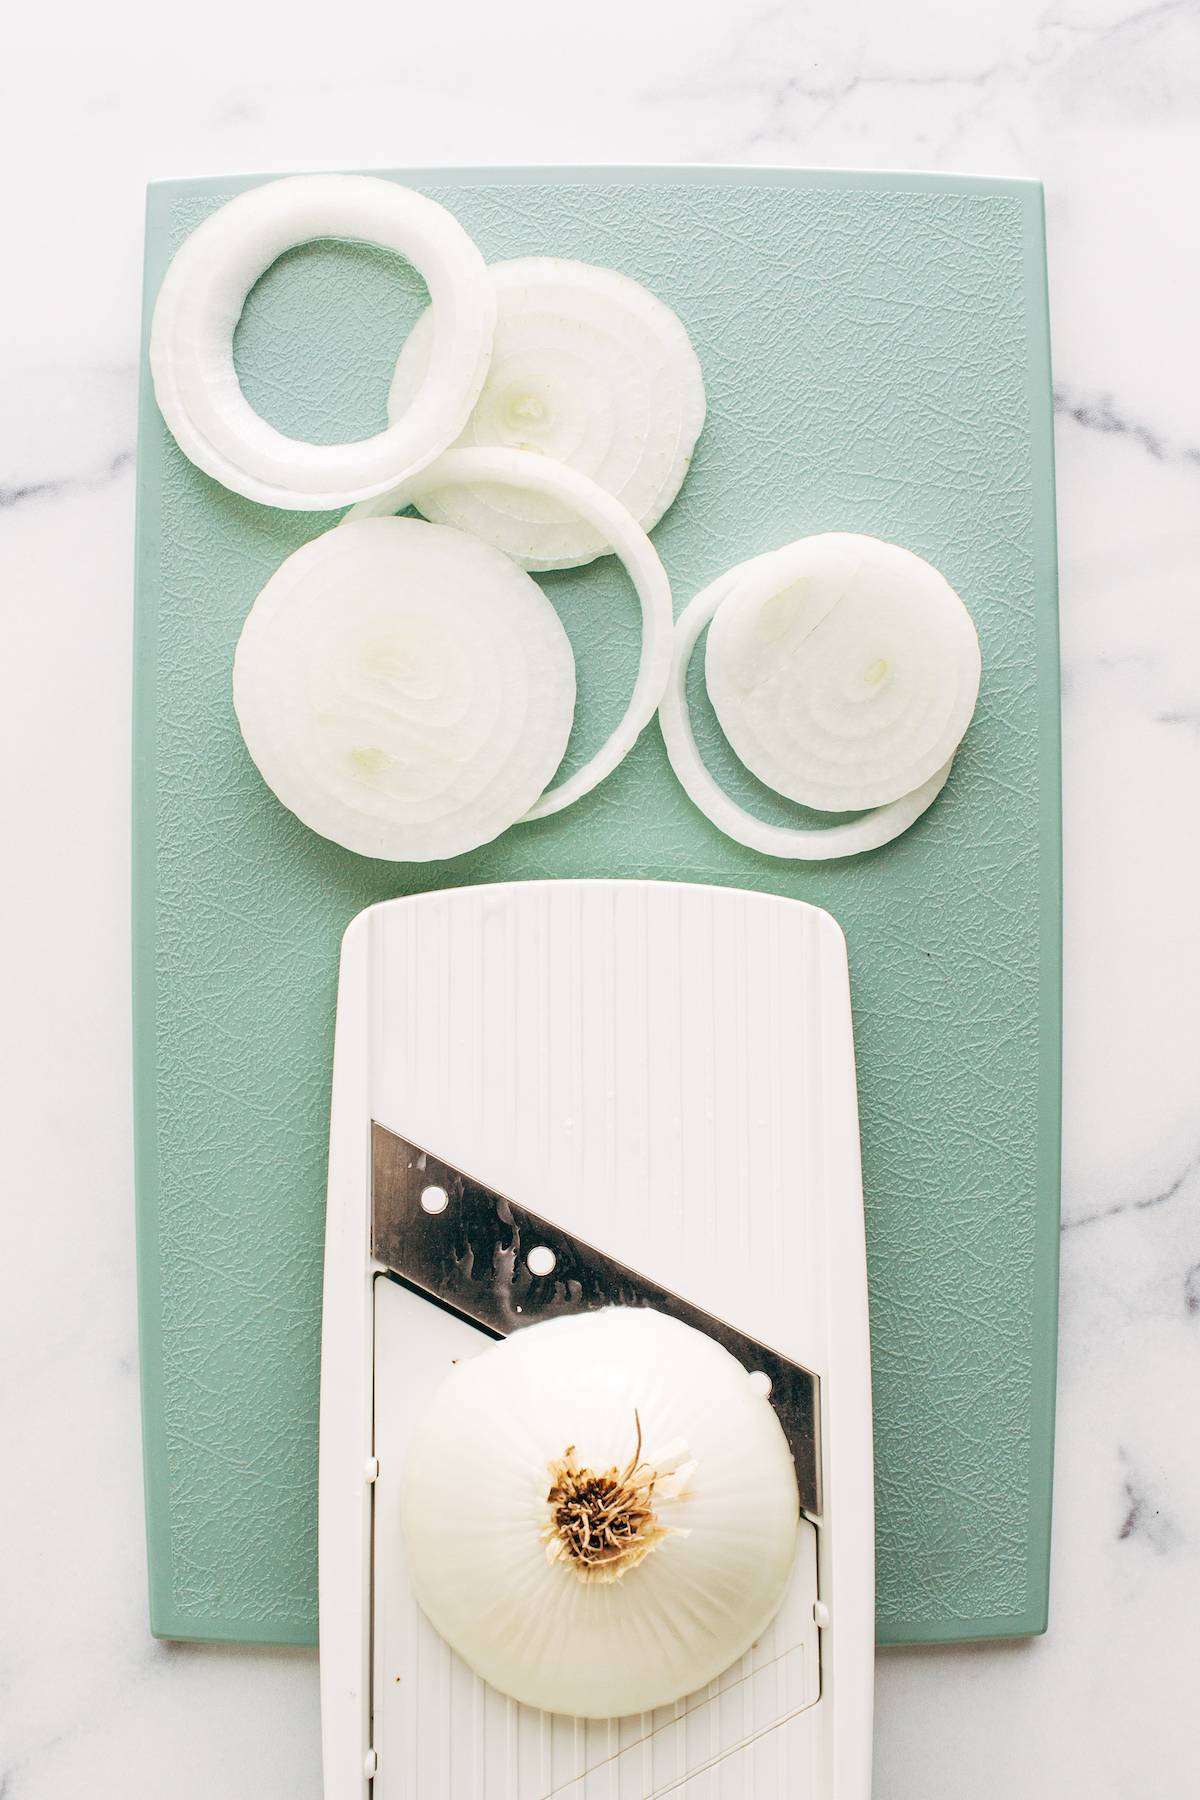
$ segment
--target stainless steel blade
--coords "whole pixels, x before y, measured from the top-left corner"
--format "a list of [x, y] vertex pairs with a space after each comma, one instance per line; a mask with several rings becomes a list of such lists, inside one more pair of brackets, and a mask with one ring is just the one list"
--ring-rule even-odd
[[374, 1121], [372, 1125], [372, 1248], [375, 1258], [398, 1280], [498, 1338], [534, 1322], [614, 1305], [649, 1307], [681, 1320], [717, 1340], [750, 1372], [760, 1372], [770, 1383], [769, 1396], [793, 1454], [802, 1509], [820, 1515], [819, 1388], [817, 1376], [730, 1324], [710, 1314]]

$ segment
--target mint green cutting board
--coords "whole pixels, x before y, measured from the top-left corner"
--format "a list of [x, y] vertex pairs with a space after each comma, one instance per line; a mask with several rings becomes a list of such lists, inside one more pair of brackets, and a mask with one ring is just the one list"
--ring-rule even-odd
[[[612, 778], [576, 807], [452, 862], [418, 867], [367, 862], [310, 835], [263, 787], [242, 746], [229, 698], [232, 649], [254, 595], [287, 553], [333, 523], [333, 516], [265, 510], [225, 492], [189, 464], [166, 433], [144, 375], [140, 424], [135, 709], [135, 1000], [139, 1269], [152, 1628], [163, 1637], [312, 1643], [316, 1624], [316, 1438], [326, 1122], [339, 936], [367, 903], [439, 886], [530, 877], [665, 877], [765, 889], [828, 907], [847, 932], [855, 1007], [871, 1280], [878, 1513], [878, 1638], [885, 1644], [1036, 1632], [1046, 1625], [1056, 1302], [1059, 1141], [1059, 732], [1051, 414], [1041, 187], [1033, 183], [903, 175], [765, 170], [612, 168], [401, 173], [454, 211], [489, 259], [550, 253], [608, 264], [640, 279], [681, 314], [703, 362], [710, 416], [683, 493], [655, 534], [678, 604], [735, 561], [809, 532], [852, 529], [904, 543], [945, 571], [978, 622], [985, 664], [979, 708], [947, 788], [926, 817], [883, 851], [841, 863], [791, 865], [755, 855], [719, 835], [677, 789], [653, 726]], [[328, 441], [378, 429], [396, 349], [423, 301], [419, 280], [389, 253], [325, 241], [288, 254], [256, 286], [235, 346], [248, 397], [277, 427]], [[636, 604], [612, 561], [544, 579], [575, 644], [581, 699], [568, 764], [589, 753], [621, 711], [637, 657]], [[148, 195], [146, 317], [172, 251], [200, 218], [251, 181], [227, 179], [155, 185]], [[698, 736], [729, 787], [774, 819], [806, 817], [738, 771], [707, 706], [700, 680], [694, 694]]]

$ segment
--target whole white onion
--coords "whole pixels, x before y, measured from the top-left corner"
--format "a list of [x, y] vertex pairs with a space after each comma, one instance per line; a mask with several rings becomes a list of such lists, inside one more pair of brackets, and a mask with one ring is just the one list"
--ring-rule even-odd
[[484, 1680], [528, 1706], [582, 1717], [605, 1718], [649, 1711], [701, 1688], [737, 1660], [770, 1623], [788, 1587], [797, 1539], [799, 1500], [792, 1457], [774, 1410], [741, 1365], [712, 1338], [651, 1310], [614, 1308], [531, 1325], [456, 1367], [437, 1389], [413, 1437], [403, 1483], [401, 1513], [410, 1578], [420, 1606], [446, 1641]]

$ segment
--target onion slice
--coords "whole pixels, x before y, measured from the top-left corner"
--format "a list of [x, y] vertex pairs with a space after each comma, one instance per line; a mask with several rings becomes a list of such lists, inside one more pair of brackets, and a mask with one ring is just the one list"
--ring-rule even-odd
[[725, 835], [751, 849], [780, 859], [825, 860], [873, 851], [900, 835], [931, 805], [949, 777], [952, 756], [914, 791], [857, 819], [827, 828], [782, 827], [759, 819], [726, 794], [703, 763], [692, 728], [686, 693], [688, 670], [698, 638], [742, 579], [752, 574], [766, 573], [779, 551], [755, 557], [722, 575], [693, 598], [676, 621], [671, 677], [659, 711], [660, 728], [672, 769], [689, 798]]
[[523, 815], [526, 822], [554, 814], [586, 795], [622, 761], [658, 708], [670, 673], [672, 649], [672, 602], [667, 574], [649, 538], [624, 506], [588, 477], [537, 453], [503, 448], [454, 449], [399, 488], [351, 509], [339, 530], [357, 521], [395, 511], [421, 500], [426, 495], [480, 482], [559, 500], [606, 538], [624, 565], [638, 594], [642, 616], [642, 643], [637, 678], [626, 712], [602, 747], [574, 774], [547, 792]]
[[834, 812], [880, 806], [919, 789], [949, 762], [973, 715], [980, 679], [980, 651], [974, 624], [962, 601], [939, 571], [905, 548], [860, 534], [830, 533], [800, 539], [739, 579], [714, 617], [706, 648], [706, 679], [713, 708], [731, 747], [749, 770], [774, 791], [806, 806]]
[[[432, 461], [462, 431], [486, 373], [495, 319], [495, 296], [481, 253], [450, 213], [429, 198], [389, 180], [367, 176], [330, 174], [287, 178], [262, 184], [229, 201], [200, 224], [177, 251], [159, 290], [152, 321], [149, 356], [158, 405], [179, 446], [192, 462], [231, 490], [257, 502], [291, 510], [329, 510], [378, 493]], [[354, 443], [321, 446], [293, 439], [271, 427], [248, 405], [232, 360], [234, 332], [247, 295], [258, 278], [285, 250], [321, 237], [363, 240], [404, 254], [426, 281], [431, 299], [425, 372], [406, 409], [386, 430]]]
[[[499, 446], [538, 451], [587, 475], [624, 504], [647, 532], [673, 502], [685, 477], [706, 413], [702, 369], [678, 315], [639, 283], [611, 269], [566, 259], [526, 257], [489, 266], [498, 308], [491, 369], [458, 446]], [[428, 518], [463, 528], [504, 550], [528, 569], [547, 570], [584, 564], [612, 548], [602, 534], [553, 500], [481, 485], [424, 494], [419, 508]], [[417, 322], [399, 357], [390, 397], [390, 417], [400, 417], [423, 380], [431, 343], [432, 319], [427, 313]]]
[[525, 813], [557, 769], [568, 741], [575, 702], [574, 658], [561, 620], [536, 583], [498, 551], [447, 528], [412, 519], [374, 519], [329, 530], [288, 557], [261, 591], [245, 623], [234, 657], [234, 707], [250, 754], [274, 794], [310, 828], [362, 856], [418, 862], [450, 857], [490, 841]]
[[618, 1307], [533, 1323], [456, 1365], [435, 1389], [413, 1434], [401, 1480], [401, 1519], [409, 1579], [422, 1610], [452, 1648], [491, 1686], [529, 1706], [577, 1717], [607, 1718], [647, 1712], [702, 1689], [737, 1661], [769, 1625], [788, 1588], [801, 1524], [794, 1466], [779, 1419], [737, 1360], [706, 1334], [656, 1311]]

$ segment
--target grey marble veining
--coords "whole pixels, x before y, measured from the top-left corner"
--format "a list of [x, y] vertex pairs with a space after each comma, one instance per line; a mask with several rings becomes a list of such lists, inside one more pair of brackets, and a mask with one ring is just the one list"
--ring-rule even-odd
[[1127, 438], [1158, 461], [1181, 462], [1200, 466], [1200, 446], [1172, 442], [1141, 420], [1126, 417], [1117, 410], [1111, 394], [1080, 395], [1060, 387], [1055, 390], [1054, 401], [1056, 414], [1087, 430]]
[[154, 175], [446, 163], [733, 160], [1036, 174], [1046, 180], [1057, 407], [1064, 672], [1065, 1030], [1062, 1322], [1051, 1631], [1035, 1643], [891, 1652], [878, 1658], [877, 1789], [880, 1800], [1177, 1800], [1195, 1787], [1194, 1687], [1200, 1603], [1200, 1115], [1198, 1088], [1200, 805], [1200, 455], [1193, 312], [1200, 273], [1200, 9], [1195, 0], [1015, 0], [1007, 7], [908, 9], [862, 0], [831, 8], [614, 0], [597, 14], [526, 0], [513, 11], [461, 0], [445, 15], [360, 2], [333, 18], [308, 0], [249, 9], [221, 0], [195, 15], [66, 5], [8, 21], [1, 115], [7, 245], [19, 251], [0, 296], [0, 575], [9, 675], [2, 719], [9, 869], [3, 886], [7, 1199], [0, 1271], [0, 1533], [0, 1800], [141, 1800], [169, 1788], [177, 1800], [315, 1800], [319, 1794], [316, 1659], [304, 1653], [161, 1646], [147, 1638], [137, 1402], [128, 1073], [128, 715], [134, 430], [143, 184]]
[[0, 486], [0, 510], [11, 509], [32, 501], [66, 498], [79, 491], [92, 491], [105, 487], [133, 464], [135, 452], [131, 447], [118, 452], [93, 473], [72, 475], [29, 481], [22, 485]]

